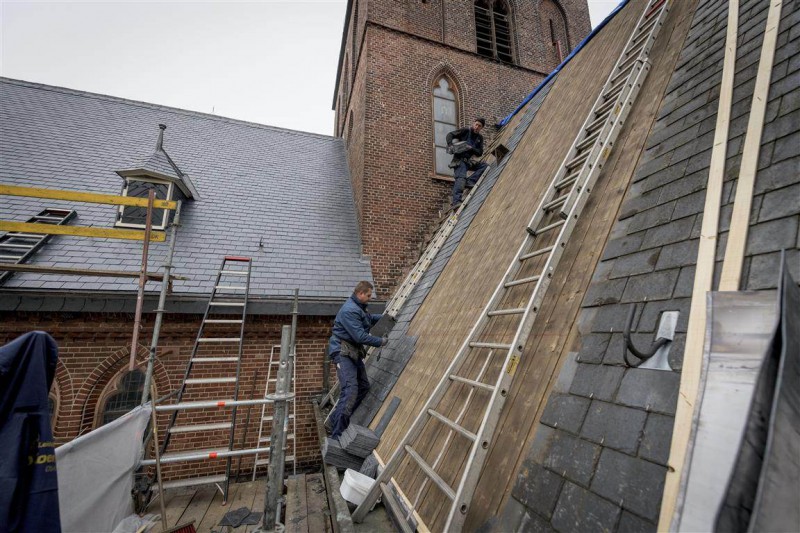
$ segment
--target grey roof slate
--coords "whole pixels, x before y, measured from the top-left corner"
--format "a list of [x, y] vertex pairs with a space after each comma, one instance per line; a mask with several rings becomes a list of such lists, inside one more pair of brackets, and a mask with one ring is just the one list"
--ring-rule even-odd
[[533, 120], [554, 82], [554, 76], [526, 106], [522, 119], [509, 137], [506, 144], [509, 152], [498, 165], [491, 166], [482, 182], [463, 211], [450, 235], [418, 283], [414, 288], [398, 314], [396, 324], [389, 335], [389, 344], [380, 350], [380, 360], [373, 356], [367, 364], [367, 371], [371, 384], [370, 390], [353, 415], [352, 420], [355, 424], [369, 425], [388, 396], [415, 350], [416, 337], [408, 337], [408, 330], [415, 315], [427, 296], [500, 176], [503, 170], [513, 156], [514, 151]]
[[[174, 262], [175, 273], [191, 279], [174, 283], [176, 294], [208, 294], [223, 254], [251, 256], [253, 260], [252, 296], [288, 296], [298, 286], [302, 297], [336, 298], [347, 297], [356, 281], [372, 279], [370, 264], [360, 255], [360, 242], [343, 139], [244, 122], [211, 115], [56, 87], [0, 78], [0, 183], [112, 194], [121, 193], [122, 183], [115, 170], [132, 169], [151, 158], [159, 122], [168, 125], [164, 144], [182, 172], [191, 176], [201, 199], [184, 203]], [[139, 271], [141, 242], [56, 236], [32, 259], [32, 264]], [[117, 207], [7, 196], [0, 198], [0, 220], [24, 221], [45, 207], [75, 208], [79, 214], [73, 225], [113, 227]], [[4, 283], [2, 289], [34, 288], [67, 291], [134, 291], [136, 280], [17, 273]], [[166, 252], [166, 243], [151, 245], [150, 269], [160, 269]], [[158, 283], [148, 283], [148, 291], [158, 291]], [[157, 158], [157, 165], [170, 164]]]

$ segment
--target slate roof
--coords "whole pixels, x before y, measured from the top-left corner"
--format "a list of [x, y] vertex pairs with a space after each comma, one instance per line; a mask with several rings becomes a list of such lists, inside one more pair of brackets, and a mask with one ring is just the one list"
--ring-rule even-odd
[[[298, 286], [302, 297], [345, 298], [357, 281], [372, 279], [370, 265], [360, 254], [360, 241], [343, 139], [238, 121], [216, 116], [56, 87], [0, 78], [0, 183], [112, 194], [120, 194], [124, 182], [114, 171], [133, 168], [152, 157], [160, 123], [168, 125], [163, 144], [182, 171], [190, 176], [201, 198], [184, 204], [174, 263], [175, 273], [191, 279], [174, 283], [175, 294], [208, 294], [223, 254], [245, 255], [254, 258], [251, 296], [288, 296]], [[31, 264], [70, 267], [139, 270], [141, 255], [141, 242], [56, 236], [32, 259]], [[113, 227], [117, 207], [4, 196], [0, 202], [0, 220], [24, 221], [44, 207], [66, 207], [78, 210], [74, 225]], [[17, 273], [5, 282], [0, 291], [18, 289], [130, 292], [136, 288], [135, 280]], [[150, 268], [161, 268], [167, 244], [157, 243], [151, 247]], [[158, 283], [148, 283], [148, 291], [158, 291]]]
[[512, 158], [516, 148], [531, 124], [554, 82], [552, 77], [525, 106], [521, 120], [507, 140], [506, 145], [509, 151], [499, 164], [491, 167], [460, 216], [452, 232], [414, 289], [396, 317], [397, 321], [389, 335], [389, 344], [380, 350], [380, 359], [373, 357], [367, 362], [367, 373], [371, 383], [369, 392], [352, 416], [352, 423], [368, 426], [375, 416], [397, 381], [414, 352], [416, 338], [407, 335], [411, 322], [453, 254], [505, 167]]

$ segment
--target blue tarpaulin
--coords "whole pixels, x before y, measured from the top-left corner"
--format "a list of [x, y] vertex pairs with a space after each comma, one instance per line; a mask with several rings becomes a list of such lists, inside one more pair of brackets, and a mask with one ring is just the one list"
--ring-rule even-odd
[[497, 126], [503, 127], [553, 78], [557, 75], [560, 70], [602, 29], [630, 0], [622, 0], [618, 6], [576, 46], [566, 58], [518, 105], [516, 109], [501, 121]]
[[0, 348], [0, 532], [61, 532], [55, 456], [48, 404], [49, 389], [54, 378], [58, 355], [56, 343], [47, 333], [36, 331], [24, 335]]

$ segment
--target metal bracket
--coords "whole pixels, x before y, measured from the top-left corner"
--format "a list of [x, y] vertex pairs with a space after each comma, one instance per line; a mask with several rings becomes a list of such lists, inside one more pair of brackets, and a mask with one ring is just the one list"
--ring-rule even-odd
[[[655, 341], [647, 350], [640, 350], [635, 347], [631, 339], [631, 328], [638, 304], [630, 308], [623, 336], [625, 343], [623, 350], [623, 358], [628, 367], [637, 367], [645, 369], [672, 371], [668, 361], [669, 352], [676, 328], [679, 315], [679, 311], [667, 311], [662, 313]], [[633, 364], [629, 358], [629, 352], [641, 360]]]

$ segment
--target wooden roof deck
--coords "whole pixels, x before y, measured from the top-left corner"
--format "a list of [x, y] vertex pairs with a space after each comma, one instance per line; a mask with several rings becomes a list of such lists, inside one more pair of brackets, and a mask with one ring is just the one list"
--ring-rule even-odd
[[[263, 512], [266, 493], [266, 479], [262, 478], [253, 482], [231, 484], [228, 504], [223, 506], [221, 492], [214, 486], [191, 487], [166, 491], [166, 499], [167, 529], [193, 521], [197, 531], [204, 533], [225, 531], [227, 533], [247, 533], [257, 530], [258, 525], [241, 526], [237, 528], [218, 525], [226, 513], [244, 507], [257, 512]], [[332, 531], [325, 489], [321, 474], [291, 476], [286, 480], [287, 494], [286, 532], [299, 533], [328, 533]], [[157, 496], [148, 508], [148, 512], [158, 514], [160, 509]], [[158, 525], [154, 531], [159, 531]]]

